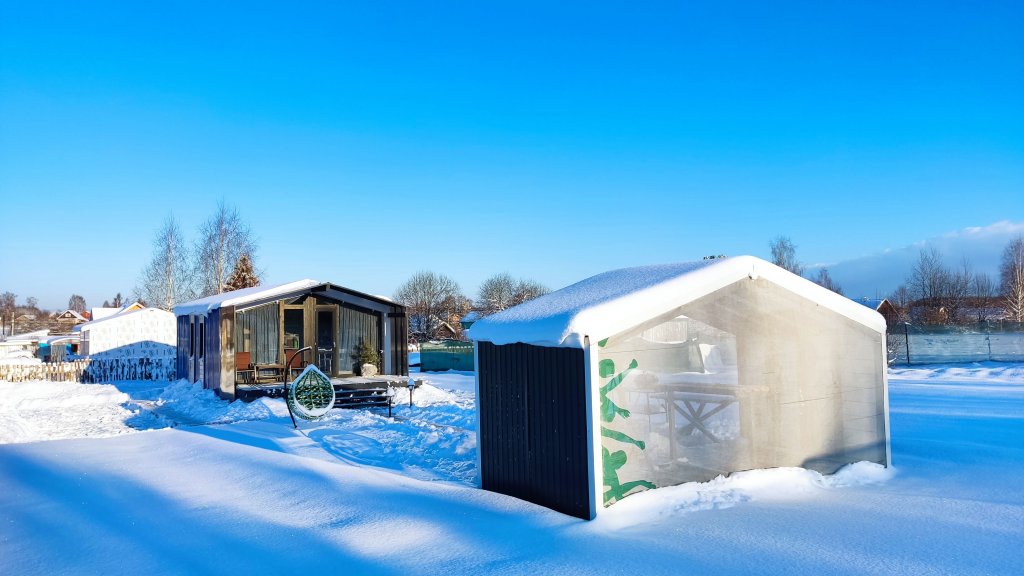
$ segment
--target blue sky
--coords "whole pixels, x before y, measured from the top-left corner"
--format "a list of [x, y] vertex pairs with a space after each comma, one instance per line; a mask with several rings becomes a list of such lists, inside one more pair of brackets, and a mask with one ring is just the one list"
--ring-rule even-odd
[[[837, 264], [996, 222], [1024, 223], [1024, 4], [1012, 3], [734, 3], [451, 3], [275, 4], [165, 3], [156, 6], [0, 2], [0, 289], [37, 297], [45, 307], [64, 307], [71, 293], [81, 293], [92, 306], [134, 286], [151, 253], [151, 240], [165, 217], [172, 213], [190, 235], [221, 199], [238, 207], [261, 241], [258, 262], [269, 284], [311, 277], [387, 295], [417, 269], [450, 274], [470, 295], [489, 274], [505, 271], [558, 287], [610, 268], [727, 253], [767, 256], [770, 238], [789, 234], [806, 263]], [[901, 280], [858, 268], [860, 291], [887, 290]]]

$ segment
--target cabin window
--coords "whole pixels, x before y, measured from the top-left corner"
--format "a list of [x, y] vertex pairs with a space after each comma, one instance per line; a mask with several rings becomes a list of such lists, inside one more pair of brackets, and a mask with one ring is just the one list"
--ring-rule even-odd
[[202, 358], [204, 357], [205, 345], [205, 322], [201, 322], [200, 325], [199, 348], [199, 357]]
[[250, 352], [252, 362], [256, 364], [269, 364], [276, 363], [278, 358], [279, 326], [279, 306], [274, 303], [236, 312], [235, 334], [236, 352]]
[[284, 348], [289, 349], [298, 349], [305, 346], [304, 339], [304, 310], [300, 309], [285, 309], [284, 314]]

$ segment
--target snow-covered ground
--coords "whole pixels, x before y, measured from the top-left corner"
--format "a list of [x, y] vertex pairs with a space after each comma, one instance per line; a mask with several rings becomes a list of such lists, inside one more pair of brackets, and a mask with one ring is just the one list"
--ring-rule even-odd
[[751, 471], [712, 481], [644, 492], [625, 499], [594, 522], [583, 522], [510, 497], [477, 490], [472, 373], [427, 374], [411, 408], [403, 390], [393, 420], [378, 411], [335, 411], [329, 419], [293, 428], [279, 399], [229, 404], [192, 385], [125, 382], [102, 384], [0, 382], [0, 574], [109, 573], [291, 573], [314, 571], [365, 574], [796, 574], [1022, 574], [1024, 564], [1024, 365], [986, 363], [892, 370], [890, 377], [893, 470], [860, 463], [828, 478], [799, 468]]

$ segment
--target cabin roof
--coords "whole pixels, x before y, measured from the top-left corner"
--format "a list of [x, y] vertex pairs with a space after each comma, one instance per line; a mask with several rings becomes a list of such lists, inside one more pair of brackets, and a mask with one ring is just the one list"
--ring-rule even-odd
[[334, 289], [368, 300], [392, 307], [402, 308], [402, 305], [382, 297], [374, 296], [349, 289], [335, 284], [309, 279], [304, 279], [288, 283], [271, 286], [261, 286], [222, 293], [180, 304], [174, 307], [174, 313], [179, 316], [190, 314], [205, 314], [215, 309], [227, 306], [241, 307], [250, 304], [271, 300], [288, 298], [307, 293], [322, 293]]

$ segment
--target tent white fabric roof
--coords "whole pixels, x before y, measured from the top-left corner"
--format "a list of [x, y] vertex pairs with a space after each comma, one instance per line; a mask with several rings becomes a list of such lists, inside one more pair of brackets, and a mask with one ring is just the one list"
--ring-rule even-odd
[[314, 287], [324, 283], [309, 279], [305, 279], [294, 282], [272, 286], [261, 286], [222, 293], [180, 304], [174, 307], [175, 315], [192, 314], [204, 314], [214, 309], [226, 306], [237, 306], [267, 298], [273, 297], [295, 291]]
[[763, 278], [852, 320], [884, 334], [886, 328], [884, 318], [873, 310], [752, 255], [718, 259], [628, 268], [602, 273], [557, 291], [477, 321], [468, 331], [471, 339], [499, 344], [523, 343], [553, 347], [583, 347], [587, 335], [594, 342], [615, 335], [744, 278]]

